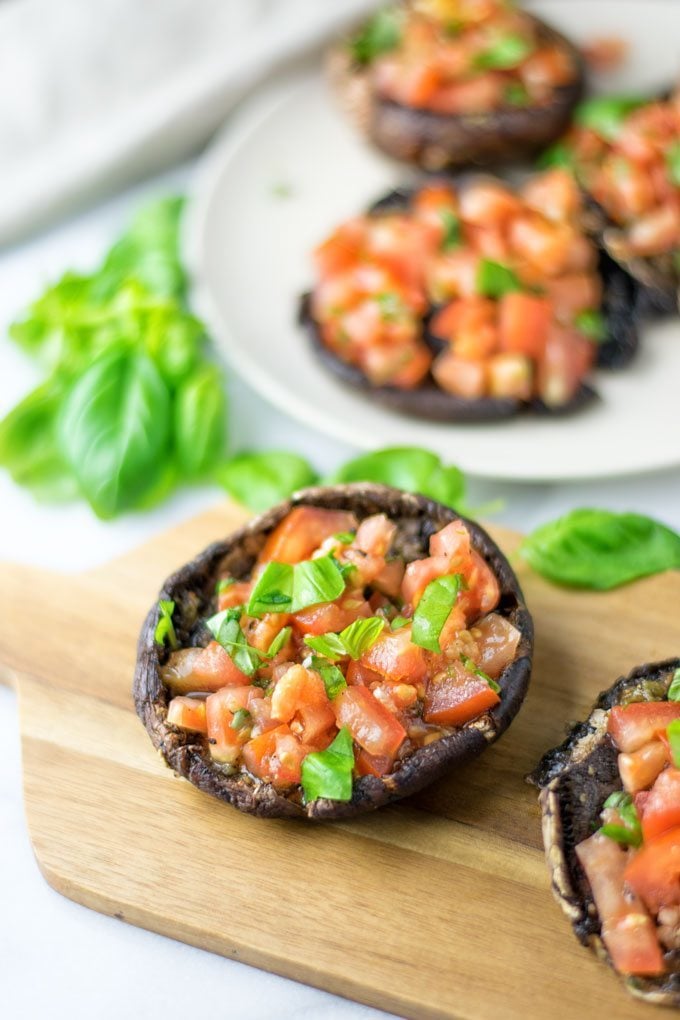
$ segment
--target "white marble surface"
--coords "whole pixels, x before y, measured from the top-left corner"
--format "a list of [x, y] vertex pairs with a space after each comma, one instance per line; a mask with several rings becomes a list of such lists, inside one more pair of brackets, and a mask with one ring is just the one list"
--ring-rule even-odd
[[[15, 696], [0, 687], [0, 744], [4, 749], [0, 781], [0, 970], [1, 979], [0, 1014], [10, 1020], [31, 1020], [38, 1017], [109, 1020], [127, 1017], [174, 1020], [203, 1005], [215, 1016], [238, 1020], [325, 1018], [356, 1020], [380, 1013], [92, 913], [52, 892], [40, 875], [31, 852], [23, 815]], [[38, 562], [56, 569], [79, 569], [105, 561], [171, 524], [188, 517], [219, 498], [217, 490], [186, 491], [155, 512], [102, 524], [84, 507], [40, 508], [0, 473], [0, 560]], [[141, 189], [130, 192], [36, 240], [0, 254], [0, 415], [33, 383], [33, 369], [5, 338], [4, 327], [46, 281], [69, 267], [85, 269], [97, 260], [142, 195], [152, 191], [189, 187], [192, 167], [184, 167]], [[496, 519], [525, 530], [578, 504], [645, 511], [680, 529], [680, 472], [667, 474], [572, 486], [502, 486], [471, 484], [471, 497], [479, 501], [502, 495], [506, 506]], [[307, 431], [268, 407], [235, 377], [231, 379], [233, 445], [292, 447], [306, 453], [320, 468], [331, 467], [353, 451]]]

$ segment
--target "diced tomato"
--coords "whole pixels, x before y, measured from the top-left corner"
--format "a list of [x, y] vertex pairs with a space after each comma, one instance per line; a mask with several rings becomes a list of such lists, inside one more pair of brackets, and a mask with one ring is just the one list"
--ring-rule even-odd
[[275, 787], [283, 789], [300, 782], [302, 761], [309, 752], [309, 748], [305, 747], [295, 736], [287, 725], [282, 725], [265, 732], [247, 742], [243, 747], [243, 760], [248, 770], [257, 777], [271, 782]]
[[289, 614], [279, 613], [267, 613], [261, 618], [253, 618], [243, 617], [241, 622], [249, 644], [263, 652], [267, 652], [270, 646], [281, 630], [289, 624], [290, 620]]
[[329, 277], [351, 267], [358, 258], [364, 241], [366, 230], [366, 221], [362, 218], [355, 218], [344, 223], [324, 242], [314, 250], [314, 259], [317, 270], [321, 277]]
[[379, 756], [371, 755], [361, 747], [355, 757], [355, 768], [356, 774], [360, 776], [372, 775], [380, 778], [391, 771], [393, 760], [390, 756]]
[[560, 321], [566, 324], [570, 323], [577, 314], [586, 310], [599, 309], [602, 301], [602, 280], [598, 274], [591, 272], [580, 272], [566, 274], [554, 279], [546, 280], [544, 286], [553, 306], [555, 317]]
[[405, 105], [416, 107], [424, 107], [429, 105], [436, 94], [441, 82], [439, 70], [436, 66], [421, 61], [413, 64], [408, 68], [402, 68], [399, 86], [399, 101]]
[[252, 701], [249, 707], [253, 723], [251, 734], [253, 738], [268, 730], [275, 728], [279, 725], [277, 721], [273, 720], [271, 716], [271, 697], [265, 697], [261, 699]]
[[595, 358], [595, 345], [580, 334], [577, 330], [554, 324], [550, 330], [543, 358], [539, 365], [537, 377], [537, 393], [547, 406], [554, 407], [565, 404], [574, 396], [583, 378]]
[[643, 835], [645, 842], [653, 840], [668, 830], [680, 826], [680, 769], [671, 767], [660, 772], [645, 803], [641, 819]]
[[384, 678], [381, 674], [367, 667], [359, 660], [350, 660], [346, 674], [346, 680], [349, 685], [361, 685], [369, 687], [375, 684], [382, 683]]
[[502, 74], [489, 72], [439, 88], [429, 100], [429, 108], [436, 112], [446, 114], [483, 114], [499, 106], [503, 100], [505, 88], [505, 80]]
[[553, 303], [546, 298], [524, 293], [512, 292], [501, 297], [499, 313], [499, 346], [501, 351], [523, 354], [535, 359], [541, 358], [544, 350], [553, 313]]
[[249, 711], [252, 703], [263, 698], [263, 692], [257, 687], [245, 686], [225, 688], [209, 696], [206, 701], [206, 715], [210, 754], [214, 758], [222, 762], [233, 764], [238, 760], [242, 746], [250, 738], [250, 725], [245, 725], [237, 729], [232, 726], [235, 714], [240, 708]]
[[635, 751], [665, 731], [670, 722], [680, 717], [680, 702], [666, 701], [664, 702], [645, 702], [633, 703], [626, 706], [614, 706], [610, 711], [608, 721], [608, 731], [620, 750], [627, 753]]
[[393, 714], [378, 701], [368, 688], [359, 685], [346, 688], [332, 701], [338, 728], [347, 727], [354, 741], [371, 755], [389, 758], [391, 763], [395, 758], [406, 736], [406, 731]]
[[207, 733], [206, 710], [206, 704], [204, 700], [180, 696], [172, 699], [168, 705], [167, 722], [181, 728], [202, 733]]
[[646, 842], [636, 854], [631, 856], [625, 871], [625, 879], [628, 884], [644, 902], [651, 912], [655, 914], [664, 907], [680, 905], [680, 828], [674, 828], [652, 841]]
[[431, 259], [426, 270], [428, 292], [434, 302], [443, 302], [458, 297], [472, 297], [477, 295], [477, 270], [480, 259], [479, 254], [466, 248], [445, 253]]
[[355, 531], [357, 524], [354, 514], [346, 511], [330, 510], [309, 506], [299, 506], [292, 509], [270, 534], [258, 558], [260, 564], [272, 561], [294, 564], [306, 559], [328, 538], [337, 532]]
[[433, 677], [427, 685], [423, 718], [425, 722], [451, 726], [460, 726], [488, 711], [500, 702], [500, 697], [484, 679], [468, 671], [463, 664], [454, 661], [445, 672]]
[[657, 975], [665, 972], [664, 963], [654, 924], [638, 896], [631, 896], [624, 888], [624, 875], [629, 855], [614, 841], [598, 832], [576, 846], [576, 854], [589, 882], [601, 922], [603, 939], [617, 971], [624, 974]]
[[527, 400], [531, 397], [533, 370], [531, 361], [526, 355], [514, 353], [505, 353], [496, 355], [489, 359], [488, 366], [489, 394], [494, 397]]
[[361, 658], [361, 664], [378, 673], [387, 679], [395, 681], [403, 681], [415, 684], [424, 680], [427, 674], [427, 664], [424, 649], [411, 643], [411, 626], [409, 625], [394, 631], [385, 631]]
[[567, 220], [578, 214], [581, 209], [581, 194], [573, 176], [569, 171], [560, 168], [555, 169], [533, 176], [521, 191], [524, 201], [533, 209], [551, 220]]
[[634, 794], [644, 789], [652, 784], [661, 771], [669, 761], [668, 751], [661, 740], [652, 740], [633, 752], [618, 754], [618, 768], [624, 787], [629, 793]]
[[432, 246], [439, 246], [445, 234], [446, 212], [457, 215], [457, 197], [449, 186], [441, 184], [432, 184], [419, 189], [414, 196], [411, 207], [414, 220], [420, 224], [426, 232]]
[[184, 694], [194, 691], [216, 691], [227, 685], [240, 685], [248, 683], [248, 677], [239, 670], [223, 647], [215, 641], [211, 641], [206, 648], [188, 648], [172, 653], [167, 664], [162, 669], [162, 678], [173, 694]]
[[400, 595], [401, 587], [405, 571], [405, 563], [400, 556], [386, 561], [382, 569], [373, 579], [372, 584], [379, 591], [391, 599], [397, 599]]
[[547, 276], [556, 276], [563, 272], [568, 263], [570, 246], [573, 235], [572, 229], [562, 222], [550, 221], [539, 214], [523, 213], [514, 220], [510, 229], [510, 242], [516, 254], [537, 268]]
[[500, 590], [497, 578], [489, 566], [476, 550], [472, 550], [470, 566], [463, 571], [468, 587], [460, 593], [459, 605], [463, 608], [468, 623], [472, 622], [480, 616], [485, 615], [495, 609], [500, 599]]
[[391, 375], [388, 381], [391, 386], [403, 389], [412, 389], [421, 383], [429, 371], [432, 361], [432, 355], [428, 348], [422, 343], [408, 345], [403, 351], [401, 367]]
[[217, 605], [219, 611], [230, 608], [242, 605], [247, 604], [249, 600], [253, 585], [251, 581], [246, 582], [235, 582], [218, 594]]
[[462, 219], [466, 222], [484, 227], [488, 227], [494, 224], [502, 224], [515, 215], [522, 207], [517, 197], [510, 189], [499, 182], [481, 179], [462, 189], [460, 197], [460, 212]]
[[429, 542], [429, 550], [432, 557], [444, 557], [452, 567], [451, 572], [457, 572], [457, 568], [462, 568], [468, 561], [471, 555], [471, 543], [470, 534], [464, 523], [460, 520], [454, 520], [432, 535]]
[[[292, 732], [308, 745], [315, 745], [335, 725], [335, 716], [322, 679], [317, 673], [300, 665], [294, 665], [276, 682], [271, 701], [271, 712], [273, 720], [288, 723]], [[326, 739], [324, 746], [330, 741]]]
[[556, 45], [542, 47], [529, 56], [520, 68], [520, 74], [524, 83], [533, 95], [542, 95], [556, 87], [568, 84], [573, 81], [575, 72], [572, 58], [564, 47]]
[[344, 596], [334, 602], [317, 604], [294, 615], [291, 621], [296, 632], [300, 634], [322, 635], [331, 631], [337, 633], [347, 627], [359, 617], [367, 617], [371, 615], [370, 606], [364, 600], [350, 596]]
[[631, 226], [629, 233], [629, 243], [633, 253], [641, 256], [652, 255], [677, 248], [680, 242], [680, 209], [670, 205], [666, 205], [636, 219]]
[[361, 522], [357, 530], [353, 545], [367, 554], [384, 557], [388, 553], [397, 530], [396, 524], [388, 519], [386, 515], [382, 513], [372, 515]]
[[520, 638], [520, 632], [505, 618], [497, 614], [493, 613], [475, 623], [473, 634], [479, 650], [479, 657], [476, 662], [480, 669], [493, 679], [498, 679], [505, 668], [515, 657]]
[[432, 373], [439, 387], [447, 392], [465, 399], [477, 399], [483, 397], [487, 390], [487, 363], [483, 360], [476, 360], [460, 357], [449, 351], [445, 351], [436, 358], [432, 366]]

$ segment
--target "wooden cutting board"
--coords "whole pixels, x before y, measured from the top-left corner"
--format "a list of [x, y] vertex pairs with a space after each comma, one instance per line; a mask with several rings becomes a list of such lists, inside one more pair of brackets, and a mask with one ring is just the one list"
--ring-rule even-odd
[[[568, 721], [583, 717], [597, 692], [639, 662], [679, 655], [680, 574], [658, 576], [609, 594], [576, 594], [548, 585], [519, 562], [518, 570], [537, 631], [535, 670], [529, 697], [509, 732], [480, 758], [411, 800], [350, 822], [319, 825], [253, 819], [221, 804], [176, 777], [163, 764], [134, 713], [130, 691], [139, 627], [165, 576], [215, 538], [225, 535], [244, 518], [241, 511], [223, 505], [106, 566], [72, 578], [12, 565], [0, 566], [0, 675], [18, 688], [28, 826], [39, 866], [47, 881], [63, 894], [101, 912], [221, 954], [408, 1017], [523, 1018], [644, 1017], [652, 1008], [629, 1000], [613, 975], [578, 944], [550, 893], [542, 852], [536, 792], [522, 781], [544, 750], [560, 741]], [[494, 527], [495, 536], [510, 555], [520, 537]]]

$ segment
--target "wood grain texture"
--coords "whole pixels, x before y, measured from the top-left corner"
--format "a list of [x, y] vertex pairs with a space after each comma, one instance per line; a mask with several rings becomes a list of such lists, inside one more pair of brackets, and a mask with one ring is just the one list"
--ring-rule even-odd
[[[577, 943], [551, 896], [542, 854], [536, 793], [522, 781], [544, 750], [562, 740], [567, 722], [584, 717], [596, 694], [637, 663], [679, 654], [680, 575], [663, 575], [608, 594], [573, 593], [549, 585], [517, 563], [517, 570], [536, 624], [536, 665], [528, 700], [508, 733], [477, 760], [410, 800], [354, 821], [316, 825], [252, 819], [202, 794], [166, 769], [133, 711], [130, 691], [139, 627], [166, 574], [242, 521], [243, 513], [221, 506], [96, 571], [69, 578], [13, 565], [0, 566], [0, 677], [18, 686], [27, 818], [39, 866], [49, 883], [68, 897], [123, 920], [407, 1017], [477, 1019], [612, 1016], [623, 1019], [649, 1016], [649, 1007], [629, 999], [613, 975]], [[491, 531], [506, 553], [514, 551], [519, 537], [496, 527]]]

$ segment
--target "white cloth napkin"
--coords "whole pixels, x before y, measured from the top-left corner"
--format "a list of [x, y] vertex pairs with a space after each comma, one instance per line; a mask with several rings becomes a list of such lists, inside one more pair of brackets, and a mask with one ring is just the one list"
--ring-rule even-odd
[[280, 63], [318, 45], [375, 5], [375, 0], [4, 0], [0, 0], [0, 245], [18, 236], [186, 155], [206, 141], [245, 91]]

